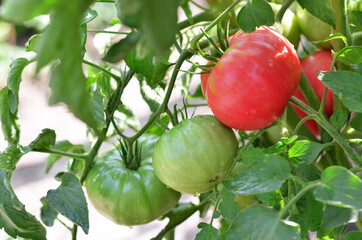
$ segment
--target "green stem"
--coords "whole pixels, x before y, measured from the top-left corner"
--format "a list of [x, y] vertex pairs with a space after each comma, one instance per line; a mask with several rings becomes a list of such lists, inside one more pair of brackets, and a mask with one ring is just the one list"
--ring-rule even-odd
[[287, 211], [288, 211], [290, 207], [292, 207], [294, 203], [295, 203], [305, 194], [310, 190], [316, 187], [321, 184], [320, 181], [316, 181], [318, 182], [312, 182], [308, 184], [296, 195], [291, 199], [279, 213], [280, 218], [282, 219], [287, 215]]
[[50, 149], [48, 150], [31, 150], [35, 152], [47, 153], [62, 156], [77, 159], [84, 160], [86, 159], [88, 155], [84, 154], [81, 154], [66, 152], [54, 149]]
[[[231, 11], [241, 0], [237, 0], [226, 9], [213, 21], [203, 30], [206, 32], [208, 32], [209, 31]], [[197, 49], [197, 44], [199, 41], [204, 35], [203, 33], [200, 33], [191, 40], [191, 48], [195, 50]]]
[[65, 223], [60, 219], [58, 217], [55, 219], [59, 222], [66, 228], [70, 231], [72, 232], [73, 231], [72, 228], [71, 228]]
[[78, 226], [75, 224], [74, 224], [71, 233], [72, 231], [72, 240], [76, 240], [77, 238], [77, 230]]
[[89, 33], [100, 33], [115, 34], [122, 34], [126, 35], [130, 33], [131, 32], [122, 32], [112, 31], [102, 30], [90, 29], [86, 31]]
[[107, 74], [111, 77], [115, 79], [118, 83], [120, 81], [120, 77], [112, 73], [106, 69], [98, 65], [83, 59], [83, 63], [84, 63], [93, 67], [102, 71]]
[[280, 23], [281, 23], [282, 19], [284, 15], [287, 10], [295, 0], [286, 0], [281, 7], [276, 16], [276, 21]]
[[320, 115], [313, 109], [300, 100], [293, 96], [290, 98], [290, 102], [299, 108], [307, 114], [310, 115], [317, 115], [315, 119], [318, 123], [321, 126], [331, 135], [340, 146], [347, 154], [357, 166], [360, 166], [362, 161], [355, 151], [352, 148], [345, 140], [330, 124], [325, 118], [323, 115]]
[[113, 3], [116, 1], [114, 0], [96, 0], [93, 2], [106, 3]]

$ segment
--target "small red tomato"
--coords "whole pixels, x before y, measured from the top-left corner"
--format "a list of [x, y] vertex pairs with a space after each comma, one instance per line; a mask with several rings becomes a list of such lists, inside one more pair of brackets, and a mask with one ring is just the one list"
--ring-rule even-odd
[[230, 40], [230, 46], [225, 53], [216, 64], [209, 77], [204, 92], [204, 94], [209, 106], [215, 115], [221, 122], [230, 127], [241, 130], [254, 130], [263, 128], [270, 125], [280, 118], [288, 103], [289, 98], [293, 95], [298, 84], [301, 72], [300, 62], [296, 52], [292, 44], [282, 35], [276, 31], [268, 27], [263, 26], [251, 33], [237, 32]]
[[[317, 71], [329, 71], [331, 67], [333, 60], [333, 56], [331, 52], [327, 50], [315, 52], [311, 55], [305, 58], [301, 62], [301, 67], [304, 73], [310, 84], [314, 90], [319, 100], [321, 101], [325, 90], [325, 86], [317, 77]], [[332, 91], [328, 88], [324, 109], [329, 118], [333, 113], [333, 99], [334, 97]], [[320, 135], [317, 124], [314, 120], [306, 120], [305, 124], [315, 136]], [[308, 103], [299, 89], [297, 89], [294, 96], [306, 103]], [[297, 107], [293, 106], [293, 107], [301, 119], [307, 116], [304, 112]]]

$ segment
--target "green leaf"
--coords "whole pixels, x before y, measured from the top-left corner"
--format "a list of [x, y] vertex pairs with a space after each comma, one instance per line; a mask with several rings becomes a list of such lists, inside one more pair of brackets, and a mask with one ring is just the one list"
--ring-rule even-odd
[[120, 131], [122, 131], [122, 132], [130, 128], [136, 131], [138, 131], [140, 128], [140, 123], [138, 119], [134, 114], [132, 110], [128, 107], [126, 105], [122, 104], [121, 106], [120, 104], [116, 112], [115, 110], [114, 117], [114, 119]]
[[275, 206], [279, 204], [282, 199], [281, 194], [277, 193], [281, 190], [277, 190], [272, 192], [267, 193], [263, 193], [257, 194], [257, 198], [263, 203], [269, 206]]
[[354, 72], [342, 71], [338, 71], [334, 72], [319, 72], [318, 77], [327, 87], [331, 89], [333, 93], [337, 95], [342, 101], [346, 107], [353, 111], [362, 112], [362, 75]]
[[362, 209], [362, 181], [354, 174], [346, 169], [342, 167], [337, 166], [333, 166], [326, 169], [322, 172], [321, 180], [322, 179], [321, 185], [317, 187], [314, 191], [314, 195], [316, 199], [325, 203], [335, 206], [351, 208], [354, 208], [358, 210]]
[[99, 130], [105, 127], [105, 119], [103, 105], [103, 96], [102, 96], [100, 88], [98, 88], [92, 93], [91, 100], [91, 105], [93, 110], [96, 123]]
[[220, 211], [222, 216], [227, 219], [231, 221], [232, 221], [237, 213], [240, 212], [241, 208], [238, 203], [234, 202], [235, 194], [225, 188], [223, 188], [220, 194], [221, 194], [221, 198], [222, 200], [218, 208]]
[[355, 117], [353, 119], [350, 124], [353, 128], [361, 132], [362, 132], [362, 113], [357, 113]]
[[149, 127], [145, 133], [149, 134], [158, 135], [156, 136], [160, 136], [165, 132], [159, 125], [161, 124], [158, 122], [162, 122], [166, 127], [169, 124], [170, 120], [167, 114], [161, 114], [161, 116]]
[[36, 218], [25, 210], [25, 206], [21, 203], [15, 194], [10, 184], [10, 180], [11, 172], [5, 171], [7, 170], [0, 169], [0, 210], [0, 229], [4, 229], [7, 234], [14, 238], [18, 236], [25, 238], [28, 238], [36, 240], [46, 240], [46, 230]]
[[298, 225], [291, 223], [292, 225], [287, 224], [280, 216], [277, 211], [274, 210], [261, 205], [255, 205], [248, 208], [243, 212], [239, 213], [234, 220], [231, 225], [229, 231], [223, 234], [224, 239], [232, 239], [255, 240], [279, 240], [283, 239], [294, 240], [300, 240], [300, 230]]
[[39, 43], [38, 42], [40, 38], [41, 35], [40, 34], [36, 34], [32, 36], [29, 39], [25, 44], [26, 49], [24, 50], [27, 52], [36, 52], [36, 47]]
[[112, 63], [116, 63], [127, 57], [130, 52], [134, 49], [140, 38], [141, 34], [140, 32], [131, 32], [124, 38], [115, 44], [111, 46], [107, 53], [106, 54], [103, 58], [103, 60]]
[[248, 148], [242, 148], [238, 153], [239, 158], [242, 159], [242, 163], [246, 166], [249, 166], [265, 156], [265, 154], [263, 150], [259, 148], [256, 148], [250, 147]]
[[58, 212], [51, 207], [47, 201], [46, 197], [42, 197], [41, 200], [41, 201], [43, 205], [41, 208], [41, 214], [40, 216], [42, 221], [46, 226], [51, 227], [53, 226], [54, 222], [58, 215]]
[[290, 220], [299, 224], [301, 229], [301, 239], [305, 239], [308, 234], [308, 230], [312, 232], [318, 231], [322, 220], [323, 214], [323, 204], [315, 200], [313, 196], [313, 192], [309, 190], [302, 198], [297, 201], [296, 206], [299, 214], [292, 214], [289, 219]]
[[139, 73], [149, 79], [152, 79], [154, 71], [153, 58], [153, 53], [151, 53], [142, 58], [138, 58], [137, 56], [137, 52], [135, 51], [131, 51], [127, 56], [125, 60], [127, 65], [130, 69], [136, 73]]
[[47, 14], [60, 0], [5, 0], [2, 7], [1, 16], [2, 18], [13, 22], [22, 23], [35, 17], [43, 14]]
[[140, 88], [141, 94], [143, 98], [148, 105], [150, 109], [152, 112], [156, 112], [162, 103], [164, 96], [164, 88], [163, 90], [160, 86], [156, 86], [152, 87], [148, 85], [146, 80], [142, 77], [137, 76], [138, 79], [140, 84]]
[[142, 21], [143, 7], [143, 0], [115, 0], [115, 4], [118, 16], [119, 19], [126, 25], [133, 28], [137, 28], [141, 26]]
[[39, 134], [37, 138], [30, 143], [29, 146], [32, 150], [49, 150], [51, 146], [52, 146], [55, 144], [56, 138], [56, 134], [54, 130], [45, 128], [47, 129], [42, 129], [42, 133]]
[[322, 217], [321, 227], [326, 228], [333, 228], [341, 226], [346, 224], [350, 222], [357, 221], [358, 219], [358, 211], [354, 210], [350, 208], [344, 208], [328, 205], [327, 205], [323, 213], [323, 219]]
[[322, 0], [297, 0], [301, 7], [307, 9], [307, 11], [324, 22], [330, 25], [334, 28], [336, 28], [336, 15], [334, 11], [327, 2], [328, 1]]
[[86, 199], [80, 183], [76, 176], [69, 173], [64, 173], [61, 177], [62, 184], [56, 189], [48, 191], [46, 199], [51, 207], [69, 219], [73, 222], [81, 227], [86, 234], [88, 234], [89, 226], [88, 209]]
[[339, 59], [345, 64], [348, 65], [362, 63], [362, 46], [348, 46], [350, 47], [346, 47], [341, 50], [342, 53], [339, 55]]
[[323, 149], [323, 145], [305, 140], [301, 140], [294, 143], [288, 152], [291, 163], [295, 166], [306, 165], [311, 164], [318, 156]]
[[84, 14], [80, 22], [80, 25], [86, 24], [90, 22], [95, 19], [98, 15], [97, 11], [91, 8], [88, 8], [88, 9]]
[[23, 155], [30, 151], [30, 149], [29, 148], [25, 148], [20, 145], [10, 145], [3, 151], [5, 152], [0, 152], [0, 168], [3, 169], [11, 171], [15, 170], [17, 162], [18, 162]]
[[[55, 143], [52, 147], [53, 150], [57, 150], [72, 153], [82, 153], [86, 152], [83, 146], [81, 145], [74, 145], [67, 140], [63, 140], [65, 141], [62, 141]], [[61, 157], [62, 156], [50, 154], [47, 159], [46, 168], [45, 172], [48, 173], [51, 168]]]
[[8, 74], [7, 84], [9, 92], [8, 93], [8, 97], [9, 107], [12, 114], [16, 113], [18, 109], [19, 97], [18, 95], [19, 91], [19, 87], [21, 80], [21, 75], [23, 71], [23, 70], [29, 63], [28, 59], [22, 58], [18, 58], [11, 63], [10, 67], [9, 76]]
[[362, 232], [352, 231], [353, 232], [348, 232], [346, 235], [342, 236], [342, 240], [353, 240], [362, 239]]
[[218, 236], [218, 230], [211, 225], [206, 223], [199, 223], [197, 227], [203, 229], [196, 235], [195, 240], [216, 240]]
[[348, 118], [348, 113], [345, 111], [341, 110], [334, 113], [333, 114], [330, 118], [330, 122], [334, 128], [338, 131], [343, 127], [346, 122]]
[[274, 22], [274, 13], [271, 6], [265, 1], [263, 0], [250, 0], [252, 1], [248, 1], [246, 5], [241, 9], [237, 16], [237, 22], [241, 29], [245, 32], [252, 32], [256, 29], [254, 28], [264, 25], [271, 26]]
[[223, 181], [223, 185], [230, 190], [235, 193], [242, 194], [255, 194], [269, 192], [273, 191], [280, 188], [285, 181], [289, 178], [291, 169], [287, 161], [283, 158], [279, 156], [275, 155], [268, 155], [266, 154], [255, 162], [248, 166], [249, 170], [242, 172], [238, 173], [230, 180]]
[[20, 134], [18, 125], [16, 122], [17, 117], [11, 113], [8, 100], [8, 91], [9, 93], [8, 87], [4, 87], [0, 92], [0, 117], [2, 130], [5, 140], [9, 142], [11, 144], [16, 144], [19, 140], [19, 134]]

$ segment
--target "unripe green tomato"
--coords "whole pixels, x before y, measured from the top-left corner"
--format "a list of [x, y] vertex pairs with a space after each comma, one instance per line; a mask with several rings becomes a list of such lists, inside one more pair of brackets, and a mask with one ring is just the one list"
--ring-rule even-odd
[[171, 188], [182, 193], [187, 193], [195, 195], [211, 190], [216, 185], [220, 183], [226, 176], [233, 162], [239, 144], [233, 131], [218, 121], [214, 116], [208, 115], [199, 115], [190, 119], [186, 119], [182, 121], [172, 129], [162, 135], [156, 145], [153, 155], [153, 167], [158, 178], [165, 184]]
[[[326, 38], [330, 35], [332, 31], [332, 27], [328, 24], [322, 21], [308, 12], [308, 11], [304, 9], [299, 5], [297, 7], [296, 14], [300, 30], [305, 37], [311, 42], [316, 41], [322, 40]], [[317, 46], [323, 49], [330, 49], [330, 42], [328, 41], [329, 42], [319, 43], [321, 44], [316, 44]]]
[[[288, 8], [284, 15], [281, 24], [282, 28], [280, 32], [278, 28], [276, 29], [281, 33], [293, 44], [295, 49], [297, 49], [300, 41], [300, 32], [298, 22], [295, 14], [290, 10]], [[281, 7], [281, 5], [272, 3], [269, 3], [272, 7], [275, 14], [277, 14]]]

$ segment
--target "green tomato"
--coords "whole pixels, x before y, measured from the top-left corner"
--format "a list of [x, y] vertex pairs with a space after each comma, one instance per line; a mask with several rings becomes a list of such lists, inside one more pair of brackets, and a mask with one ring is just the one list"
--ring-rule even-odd
[[136, 170], [131, 170], [126, 167], [121, 157], [118, 149], [113, 149], [107, 152], [97, 159], [86, 180], [86, 188], [88, 196], [93, 205], [101, 214], [118, 224], [131, 226], [150, 222], [158, 218], [173, 208], [177, 203], [181, 194], [165, 186], [156, 176], [152, 167], [152, 153], [158, 137], [153, 135], [145, 135], [138, 141], [142, 147], [141, 154], [141, 166]]
[[[311, 14], [306, 10], [304, 9], [299, 5], [297, 7], [296, 14], [299, 26], [302, 33], [309, 41], [317, 41], [322, 40], [326, 38], [330, 35], [332, 31], [332, 27]], [[323, 42], [325, 43], [315, 44], [319, 47], [323, 49], [330, 49], [330, 42]]]
[[182, 193], [188, 193], [196, 195], [207, 191], [211, 189], [225, 178], [231, 166], [238, 147], [238, 143], [233, 131], [218, 121], [214, 116], [208, 115], [200, 115], [191, 119], [187, 119], [182, 121], [173, 128], [161, 136], [155, 147], [153, 155], [153, 166], [157, 175], [161, 181], [171, 188]]
[[[300, 41], [300, 32], [298, 22], [295, 14], [290, 10], [288, 8], [284, 15], [281, 24], [281, 30], [278, 29], [278, 26], [277, 30], [282, 34], [293, 44], [295, 49], [297, 49]], [[279, 4], [270, 3], [275, 14], [277, 14], [281, 7], [281, 5]]]

